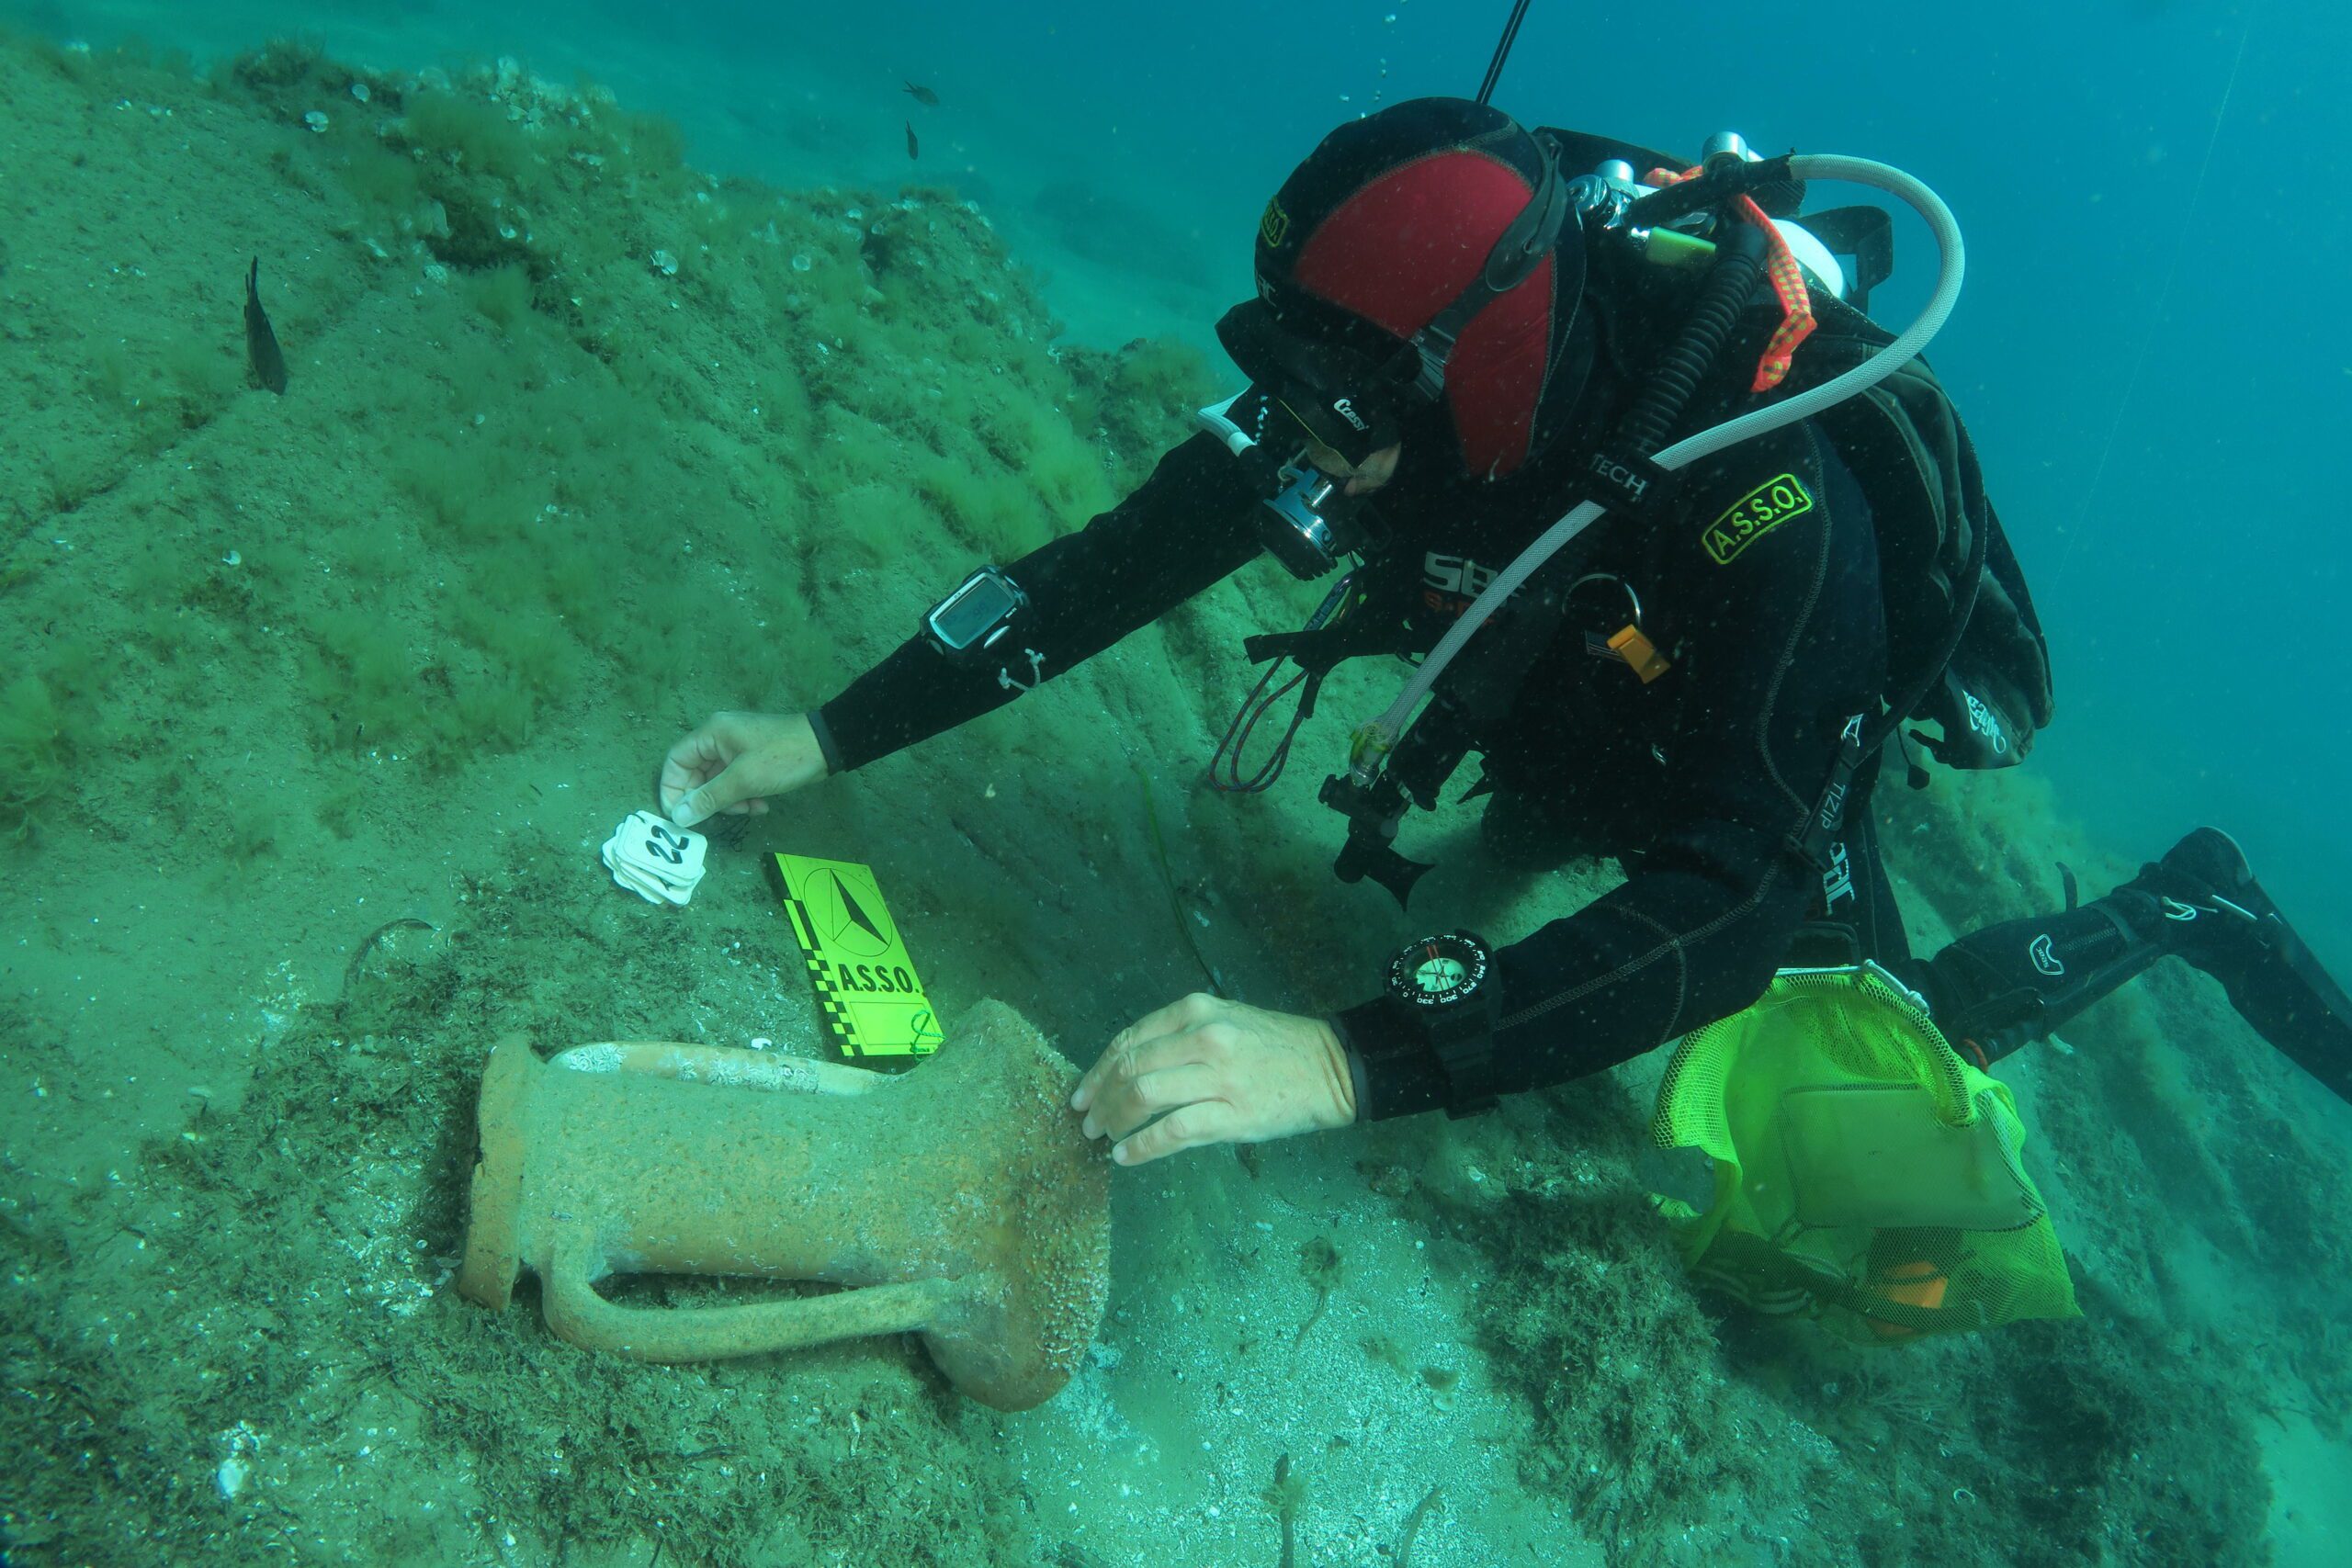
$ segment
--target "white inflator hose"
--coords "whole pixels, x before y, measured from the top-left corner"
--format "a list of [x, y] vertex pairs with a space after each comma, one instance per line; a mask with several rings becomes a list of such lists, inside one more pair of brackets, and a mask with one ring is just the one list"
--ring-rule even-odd
[[[1917, 355], [1945, 322], [1959, 295], [1964, 270], [1964, 249], [1959, 228], [1950, 209], [1929, 187], [1900, 170], [1868, 159], [1831, 154], [1800, 154], [1791, 159], [1791, 175], [1801, 181], [1836, 180], [1872, 186], [1899, 197], [1917, 211], [1932, 230], [1942, 258], [1938, 284], [1928, 304], [1904, 332], [1867, 361], [1815, 388], [1720, 423], [1665, 448], [1652, 461], [1671, 472], [1748, 438], [1804, 420], [1881, 381]], [[1450, 628], [1383, 714], [1355, 734], [1351, 747], [1351, 770], [1365, 783], [1446, 666], [1473, 634], [1534, 571], [1605, 513], [1602, 503], [1587, 500], [1565, 515], [1505, 568]]]

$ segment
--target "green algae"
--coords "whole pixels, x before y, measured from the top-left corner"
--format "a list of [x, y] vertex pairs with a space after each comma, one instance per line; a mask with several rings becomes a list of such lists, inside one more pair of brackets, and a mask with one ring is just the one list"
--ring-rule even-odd
[[66, 731], [66, 718], [45, 682], [38, 676], [22, 674], [0, 690], [0, 826], [23, 833], [35, 811], [68, 788], [74, 747]]
[[[1149, 456], [1058, 413], [1077, 385], [1045, 346], [1051, 318], [978, 214], [944, 189], [792, 193], [692, 175], [672, 128], [537, 82], [359, 73], [297, 43], [257, 51], [209, 80], [147, 61], [0, 49], [0, 76], [89, 99], [132, 95], [221, 140], [221, 161], [266, 172], [220, 215], [224, 229], [298, 231], [334, 260], [305, 271], [273, 265], [293, 384], [283, 403], [240, 403], [230, 350], [193, 311], [158, 335], [145, 313], [209, 290], [187, 251], [133, 250], [150, 295], [99, 305], [52, 344], [78, 403], [17, 389], [28, 434], [56, 437], [47, 472], [8, 471], [7, 653], [20, 672], [0, 690], [0, 825], [22, 836], [71, 803], [105, 802], [96, 820], [147, 855], [185, 834], [200, 848], [188, 889], [222, 909], [261, 877], [311, 877], [322, 841], [348, 845], [363, 889], [387, 829], [438, 788], [616, 701], [643, 706], [675, 678], [748, 704], [785, 660], [806, 693], [900, 637], [839, 588], [908, 557], [1020, 552], [1109, 500]], [[688, 950], [661, 943], [553, 864], [571, 857], [537, 834], [515, 838], [494, 871], [472, 852], [458, 910], [392, 921], [404, 941], [363, 941], [332, 1001], [300, 995], [227, 1083], [190, 1085], [195, 1120], [150, 1137], [96, 1189], [46, 1176], [0, 1212], [13, 1286], [0, 1310], [11, 1393], [7, 1548], [71, 1561], [458, 1560], [486, 1549], [568, 1561], [797, 1562], [821, 1552], [924, 1564], [1039, 1559], [1030, 1483], [1005, 1467], [1000, 1419], [951, 1397], [914, 1348], [899, 1343], [706, 1370], [643, 1367], [582, 1355], [546, 1335], [530, 1293], [495, 1315], [453, 1297], [481, 1054], [498, 1030], [694, 1037], [712, 956], [779, 938], [772, 923]], [[8, 1013], [9, 1061], [62, 1088], [79, 1075], [73, 1055], [35, 1052], [49, 1018]], [[124, 626], [144, 657], [127, 671], [60, 626]], [[77, 509], [111, 494], [170, 529], [91, 528]], [[673, 1302], [742, 1294], [746, 1287], [670, 1280], [640, 1288]], [[130, 139], [82, 153], [135, 184]], [[1170, 411], [1121, 426], [1130, 442], [1170, 437]], [[776, 1005], [766, 968], [737, 998], [743, 1014]], [[234, 760], [261, 753], [269, 788]]]

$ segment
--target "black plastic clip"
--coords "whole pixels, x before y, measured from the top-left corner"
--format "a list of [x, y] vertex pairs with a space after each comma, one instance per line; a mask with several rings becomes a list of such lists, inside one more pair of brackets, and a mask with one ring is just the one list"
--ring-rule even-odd
[[1634, 200], [1624, 215], [1623, 225], [1630, 228], [1649, 228], [1668, 223], [1684, 215], [1776, 186], [1796, 185], [1791, 152], [1752, 162], [1729, 160], [1710, 166], [1697, 177], [1658, 189]]
[[1317, 795], [1320, 802], [1342, 812], [1350, 820], [1347, 839], [1334, 863], [1334, 874], [1344, 883], [1352, 884], [1370, 878], [1388, 890], [1405, 908], [1414, 884], [1434, 865], [1409, 861], [1392, 847], [1408, 804], [1403, 793], [1393, 781], [1384, 776], [1367, 787], [1341, 775], [1329, 775]]
[[1639, 515], [1657, 513], [1666, 503], [1675, 484], [1675, 473], [1661, 468], [1647, 457], [1626, 451], [1604, 447], [1594, 452], [1587, 462], [1588, 487], [1593, 498], [1613, 513]]
[[1832, 843], [1843, 823], [1854, 781], [1869, 753], [1864, 742], [1864, 716], [1857, 714], [1847, 722], [1841, 733], [1838, 753], [1823, 791], [1806, 822], [1790, 836], [1788, 846], [1821, 872], [1829, 871]]

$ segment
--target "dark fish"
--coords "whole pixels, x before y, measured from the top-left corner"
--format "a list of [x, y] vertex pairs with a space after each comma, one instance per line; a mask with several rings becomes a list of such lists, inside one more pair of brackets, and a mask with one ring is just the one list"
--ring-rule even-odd
[[906, 130], [907, 152], [910, 161], [919, 158], [919, 147], [917, 138], [910, 124], [907, 124]]
[[904, 85], [903, 91], [913, 97], [918, 103], [927, 107], [937, 107], [939, 100], [937, 95], [933, 89], [909, 82]]
[[287, 391], [288, 375], [282, 353], [257, 291], [258, 258], [254, 257], [249, 269], [244, 317], [249, 364], [259, 384], [280, 396]]

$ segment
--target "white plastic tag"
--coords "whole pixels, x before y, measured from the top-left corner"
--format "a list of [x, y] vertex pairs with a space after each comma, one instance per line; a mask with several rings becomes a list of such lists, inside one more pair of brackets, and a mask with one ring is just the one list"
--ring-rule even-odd
[[654, 813], [639, 810], [626, 819], [602, 848], [602, 860], [616, 884], [652, 902], [684, 906], [704, 874], [707, 840], [704, 836], [675, 826]]

